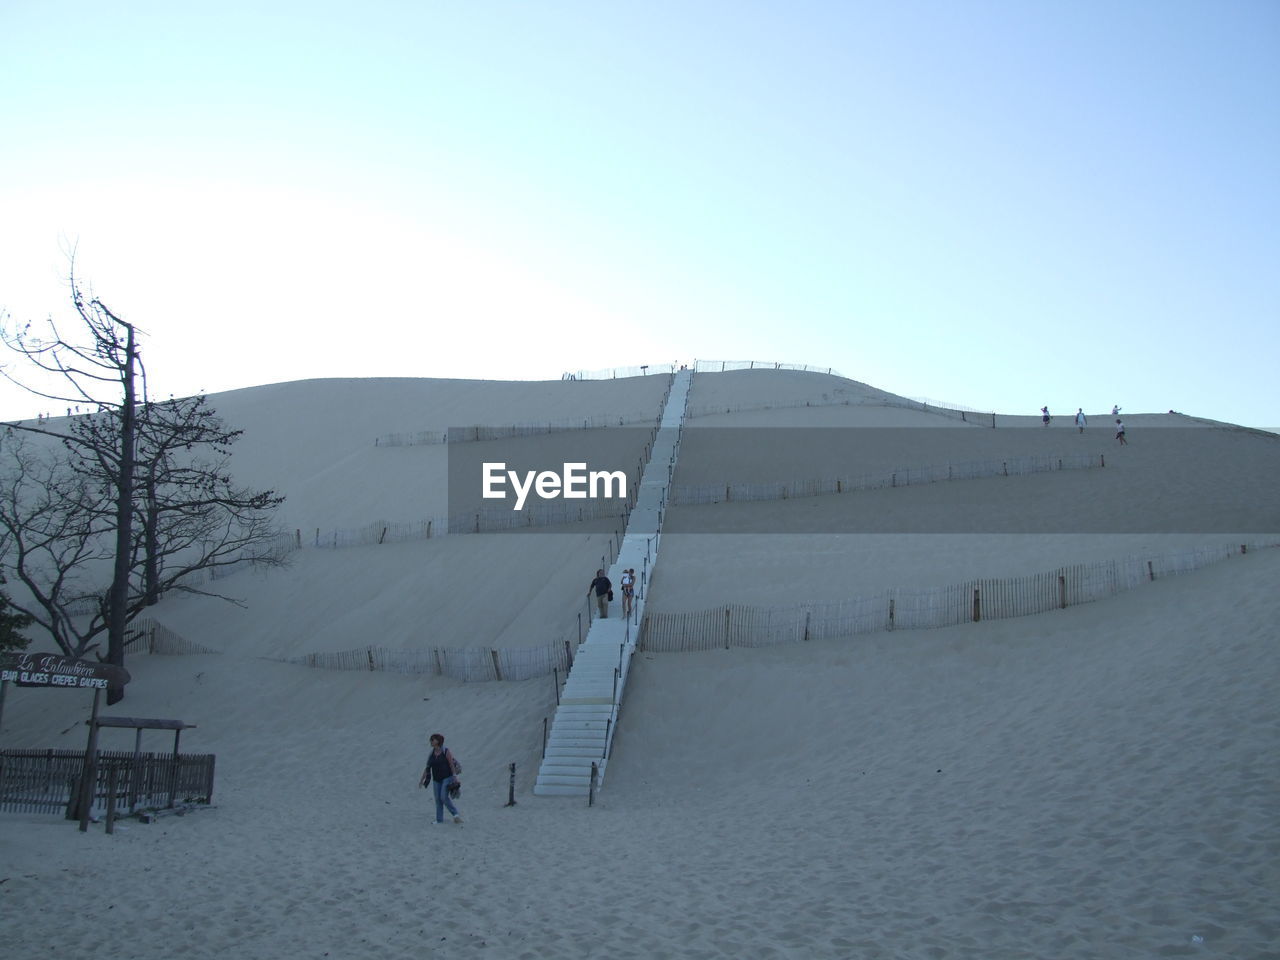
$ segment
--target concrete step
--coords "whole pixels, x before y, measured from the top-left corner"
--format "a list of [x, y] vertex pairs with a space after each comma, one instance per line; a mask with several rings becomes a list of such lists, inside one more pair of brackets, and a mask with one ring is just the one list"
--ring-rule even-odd
[[553, 785], [546, 785], [536, 784], [533, 790], [534, 795], [548, 797], [554, 796], [583, 797], [588, 795], [587, 789], [573, 786]]
[[544, 760], [561, 759], [566, 759], [570, 760], [579, 759], [590, 761], [603, 759], [603, 740], [599, 744], [583, 747], [573, 747], [548, 744]]

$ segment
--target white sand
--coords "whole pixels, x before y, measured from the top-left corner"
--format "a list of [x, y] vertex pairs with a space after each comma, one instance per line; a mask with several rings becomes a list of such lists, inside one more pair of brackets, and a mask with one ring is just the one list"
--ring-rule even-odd
[[[0, 813], [0, 937], [6, 957], [407, 957], [435, 952], [462, 957], [1276, 957], [1280, 709], [1276, 708], [1279, 551], [1258, 553], [1098, 603], [1038, 617], [773, 649], [640, 656], [625, 702], [606, 787], [596, 805], [532, 797], [543, 720], [555, 707], [551, 680], [467, 685], [449, 679], [311, 670], [262, 659], [377, 642], [390, 646], [532, 643], [547, 621], [569, 625], [600, 552], [600, 537], [539, 534], [471, 537], [300, 554], [291, 570], [222, 580], [248, 607], [166, 598], [155, 616], [222, 655], [130, 658], [133, 681], [115, 714], [180, 718], [200, 725], [183, 736], [184, 751], [217, 753], [216, 809], [106, 835], [98, 824], [85, 836], [57, 817]], [[1157, 543], [1142, 537], [884, 537], [867, 551], [867, 537], [668, 537], [652, 599], [664, 609], [809, 599], [860, 585], [911, 586], [1145, 551]], [[353, 497], [373, 512], [384, 463], [359, 437], [438, 424], [381, 417], [327, 394], [334, 381], [272, 387], [234, 412], [230, 393], [214, 403], [236, 426], [252, 419], [271, 440], [245, 438], [235, 458], [247, 478], [289, 492], [301, 523]], [[79, 693], [10, 689], [0, 737], [3, 746], [82, 747], [89, 698]], [[427, 732], [442, 731], [464, 764], [463, 826], [432, 826], [426, 792], [416, 788]], [[529, 401], [585, 384], [465, 385]], [[1252, 475], [1213, 475], [1215, 455], [1191, 481], [1263, 489]], [[517, 807], [505, 808], [508, 763], [517, 763]], [[316, 447], [345, 436], [340, 469]], [[129, 747], [132, 734], [107, 730], [103, 747]], [[413, 380], [385, 394], [411, 408]], [[1105, 502], [1122, 488], [1080, 487]], [[764, 374], [750, 388], [765, 398], [774, 375]], [[378, 519], [349, 508], [351, 525]]]

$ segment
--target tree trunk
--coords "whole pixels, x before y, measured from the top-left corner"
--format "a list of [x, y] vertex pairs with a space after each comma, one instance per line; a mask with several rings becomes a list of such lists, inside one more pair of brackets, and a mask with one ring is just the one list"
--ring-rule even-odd
[[159, 547], [158, 542], [159, 508], [157, 503], [156, 484], [154, 472], [147, 475], [146, 486], [144, 545], [144, 604], [148, 606], [155, 605], [160, 598], [158, 560]]
[[[127, 336], [123, 383], [124, 395], [121, 411], [120, 452], [116, 510], [116, 550], [113, 579], [109, 595], [108, 622], [108, 648], [107, 663], [124, 667], [124, 644], [127, 616], [134, 502], [135, 438], [135, 332], [132, 325], [126, 325]], [[123, 687], [111, 687], [108, 691], [108, 706], [117, 703], [125, 697]]]

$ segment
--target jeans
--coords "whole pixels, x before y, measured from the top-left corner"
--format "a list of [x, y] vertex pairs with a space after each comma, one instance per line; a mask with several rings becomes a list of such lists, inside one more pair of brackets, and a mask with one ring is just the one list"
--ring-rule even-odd
[[458, 816], [459, 812], [448, 795], [448, 787], [453, 781], [455, 777], [451, 776], [443, 781], [433, 781], [432, 786], [436, 808], [436, 823], [444, 823], [444, 809], [446, 806], [453, 816]]

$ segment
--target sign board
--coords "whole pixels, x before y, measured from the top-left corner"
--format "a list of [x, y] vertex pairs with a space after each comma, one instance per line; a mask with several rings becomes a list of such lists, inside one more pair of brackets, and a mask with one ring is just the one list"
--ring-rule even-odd
[[21, 687], [88, 688], [105, 689], [109, 686], [124, 685], [131, 679], [127, 670], [110, 664], [72, 659], [59, 654], [20, 652], [0, 655], [0, 681], [10, 681]]

